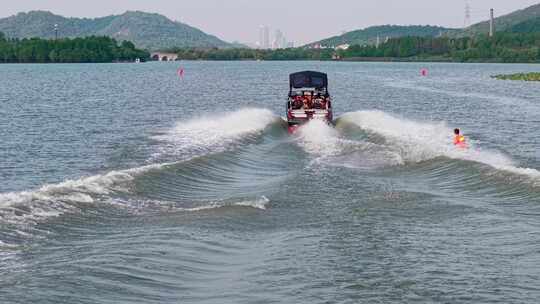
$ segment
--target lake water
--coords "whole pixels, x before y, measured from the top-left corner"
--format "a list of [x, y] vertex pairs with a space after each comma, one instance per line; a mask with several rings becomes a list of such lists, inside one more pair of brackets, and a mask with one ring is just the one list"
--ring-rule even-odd
[[[491, 80], [493, 74], [540, 71], [540, 65], [295, 62], [178, 62], [133, 64], [0, 65], [0, 303], [488, 303], [538, 303], [540, 291], [540, 83]], [[336, 128], [315, 121], [303, 127], [297, 134], [289, 135], [283, 120], [289, 73], [309, 69], [328, 73], [336, 120]], [[469, 140], [469, 150], [456, 149], [452, 143], [452, 128], [459, 127]], [[186, 72], [182, 80], [175, 73], [181, 65]], [[428, 77], [420, 76], [420, 69], [428, 68]]]

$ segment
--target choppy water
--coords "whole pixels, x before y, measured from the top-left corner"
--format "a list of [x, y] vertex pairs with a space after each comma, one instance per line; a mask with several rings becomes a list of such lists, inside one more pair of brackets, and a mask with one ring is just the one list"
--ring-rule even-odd
[[[491, 74], [540, 70], [537, 65], [268, 62], [185, 62], [173, 63], [69, 65], [0, 65], [0, 303], [387, 303], [391, 302], [498, 303], [537, 303], [540, 294], [540, 83], [493, 81]], [[282, 120], [289, 73], [308, 68], [328, 72], [337, 120], [335, 129], [314, 121], [290, 137]], [[452, 129], [460, 126], [471, 143], [468, 151], [456, 150], [452, 144]], [[181, 64], [185, 70], [185, 79], [178, 79], [175, 72]], [[419, 77], [422, 67], [429, 68], [429, 77]]]

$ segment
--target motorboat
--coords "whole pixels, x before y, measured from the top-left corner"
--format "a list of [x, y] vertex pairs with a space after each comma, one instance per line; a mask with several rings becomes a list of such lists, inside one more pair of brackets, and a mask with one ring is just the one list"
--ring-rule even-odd
[[290, 74], [289, 79], [289, 90], [286, 113], [289, 131], [292, 134], [297, 128], [311, 120], [316, 119], [322, 120], [330, 124], [333, 118], [331, 98], [328, 89], [328, 81], [327, 74], [314, 71], [303, 71]]

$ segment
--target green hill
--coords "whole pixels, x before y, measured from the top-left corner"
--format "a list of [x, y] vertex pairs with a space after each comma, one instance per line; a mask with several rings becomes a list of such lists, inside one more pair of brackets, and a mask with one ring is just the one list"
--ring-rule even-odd
[[540, 15], [539, 17], [531, 19], [528, 20], [517, 24], [513, 26], [508, 30], [509, 32], [520, 33], [529, 33], [540, 32]]
[[[527, 8], [515, 11], [509, 14], [498, 17], [494, 19], [495, 29], [497, 31], [513, 31], [513, 27], [517, 25], [540, 17], [540, 4], [536, 4]], [[460, 37], [467, 36], [472, 36], [480, 34], [485, 34], [489, 32], [489, 21], [484, 21], [475, 24], [467, 28], [462, 30], [450, 31], [448, 34], [451, 36], [456, 36]], [[487, 14], [490, 12], [486, 12], [486, 16]]]
[[32, 37], [51, 38], [55, 37], [54, 25], [58, 24], [58, 36], [70, 38], [92, 36], [109, 36], [119, 41], [126, 40], [132, 41], [137, 47], [152, 50], [165, 49], [175, 47], [211, 47], [226, 48], [232, 45], [214, 36], [205, 33], [198, 29], [182, 23], [171, 20], [162, 15], [135, 11], [129, 11], [120, 15], [114, 15], [92, 19], [84, 18], [68, 18], [45, 11], [33, 11], [26, 13], [22, 13], [6, 18], [0, 19], [0, 32], [4, 32], [10, 38], [28, 38]]
[[410, 26], [388, 25], [383, 25], [381, 26], [374, 26], [359, 30], [351, 31], [339, 36], [332, 37], [319, 41], [308, 44], [307, 46], [312, 46], [318, 44], [327, 47], [337, 46], [342, 44], [361, 45], [375, 44], [378, 36], [381, 43], [387, 38], [394, 38], [406, 36], [434, 37], [450, 29], [437, 26], [428, 26], [414, 25]]

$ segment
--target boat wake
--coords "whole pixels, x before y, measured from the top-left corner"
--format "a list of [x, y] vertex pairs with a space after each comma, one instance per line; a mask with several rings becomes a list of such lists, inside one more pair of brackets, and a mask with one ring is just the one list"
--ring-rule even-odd
[[122, 202], [121, 207], [128, 205], [133, 209], [141, 210], [142, 212], [146, 212], [149, 210], [153, 212], [158, 211], [175, 212], [192, 212], [205, 211], [214, 209], [237, 208], [251, 208], [255, 209], [266, 210], [267, 206], [270, 201], [268, 198], [263, 195], [256, 199], [238, 200], [225, 200], [202, 203], [186, 204], [180, 204], [176, 202], [156, 201], [151, 200], [131, 202]]
[[[233, 207], [266, 208], [269, 201], [264, 195], [277, 191], [287, 174], [301, 170], [293, 147], [298, 147], [309, 156], [310, 164], [337, 166], [369, 170], [397, 166], [414, 170], [409, 164], [431, 163], [436, 169], [428, 168], [429, 172], [437, 171], [447, 174], [456, 169], [454, 160], [471, 162], [503, 172], [524, 177], [529, 185], [540, 186], [540, 172], [532, 168], [522, 168], [509, 157], [499, 152], [482, 149], [472, 141], [468, 150], [457, 150], [452, 143], [452, 130], [443, 123], [419, 122], [405, 119], [379, 111], [363, 111], [348, 113], [339, 118], [335, 128], [315, 119], [302, 126], [292, 138], [286, 137], [286, 125], [283, 120], [268, 110], [246, 109], [220, 116], [203, 118], [178, 123], [174, 128], [154, 137], [158, 147], [147, 165], [46, 185], [34, 190], [0, 194], [0, 224], [11, 228], [3, 231], [16, 231], [22, 236], [43, 220], [67, 213], [81, 213], [90, 206], [98, 206], [103, 203], [132, 209], [136, 212], [154, 211], [166, 209], [190, 212]], [[451, 165], [441, 165], [440, 158], [453, 161]], [[454, 176], [453, 182], [472, 176], [468, 175]], [[272, 139], [273, 129], [280, 129], [279, 137]], [[0, 238], [4, 244], [9, 244], [9, 238], [3, 238], [0, 231]], [[478, 180], [476, 189], [484, 189]], [[520, 193], [526, 193], [527, 189], [522, 189]]]
[[[183, 164], [193, 159], [225, 151], [254, 138], [261, 135], [265, 128], [275, 123], [281, 123], [281, 119], [268, 110], [256, 109], [245, 109], [215, 117], [201, 118], [186, 122], [180, 122], [171, 130], [153, 138], [162, 143], [156, 152], [151, 156], [148, 165], [122, 170], [117, 170], [102, 174], [70, 180], [55, 184], [48, 184], [34, 190], [4, 193], [0, 193], [0, 224], [12, 225], [26, 228], [31, 227], [45, 219], [58, 216], [68, 212], [79, 212], [89, 204], [100, 203], [106, 203], [114, 205], [134, 206], [141, 207], [140, 203], [135, 204], [124, 197], [134, 197], [133, 193], [137, 185], [137, 179], [153, 172], [162, 172]], [[267, 202], [265, 198], [260, 200], [250, 201], [242, 201], [234, 203], [211, 203], [206, 205], [187, 208], [185, 211], [193, 211], [232, 206], [247, 206], [264, 209]], [[176, 210], [183, 210], [181, 206]]]
[[186, 122], [178, 122], [175, 127], [159, 135], [153, 136], [153, 139], [159, 142], [158, 148], [151, 158], [152, 161], [167, 159], [172, 159], [176, 160], [190, 158], [194, 156], [199, 155], [224, 151], [232, 146], [245, 143], [247, 141], [259, 135], [265, 128], [274, 123], [282, 123], [281, 118], [273, 114], [270, 110], [262, 109], [243, 109], [225, 115], [200, 117]]
[[477, 146], [474, 141], [469, 141], [470, 148], [465, 150], [455, 148], [453, 144], [452, 129], [444, 123], [419, 122], [402, 118], [380, 111], [359, 111], [345, 114], [338, 119], [338, 126], [354, 125], [367, 132], [377, 141], [384, 143], [398, 154], [403, 163], [417, 163], [442, 157], [484, 164], [498, 170], [525, 176], [531, 179], [536, 186], [540, 185], [540, 171], [532, 168], [523, 168], [518, 165], [509, 157], [499, 152], [487, 150]]
[[362, 139], [349, 138], [340, 132], [339, 128], [335, 128], [320, 120], [313, 120], [299, 128], [296, 136], [297, 142], [307, 153], [315, 157], [313, 162], [317, 164], [346, 167], [369, 170], [402, 164], [402, 160], [398, 154], [386, 148], [384, 144], [372, 142]]

